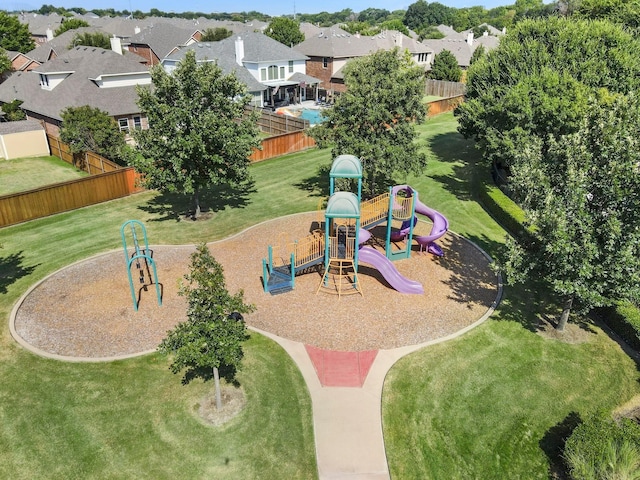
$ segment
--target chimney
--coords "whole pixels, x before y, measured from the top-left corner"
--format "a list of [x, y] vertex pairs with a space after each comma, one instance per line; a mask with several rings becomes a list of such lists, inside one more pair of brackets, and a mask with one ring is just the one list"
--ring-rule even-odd
[[359, 39], [360, 37], [360, 32], [356, 32], [354, 36]]
[[244, 44], [242, 39], [239, 35], [235, 42], [235, 49], [236, 63], [241, 66], [243, 65], [242, 61], [244, 57]]
[[47, 41], [48, 41], [52, 40], [54, 37], [53, 31], [52, 30], [49, 25], [49, 27], [46, 29], [46, 33]]
[[403, 41], [402, 34], [399, 33], [394, 36], [394, 42], [395, 46], [402, 48]]
[[483, 36], [487, 37], [488, 36], [488, 32], [486, 29], [483, 33]]
[[141, 30], [139, 26], [136, 25], [134, 28], [134, 34], [139, 34]]
[[121, 39], [117, 37], [114, 34], [114, 36], [110, 38], [111, 49], [116, 53], [120, 55], [122, 55], [123, 54], [122, 49]]
[[469, 32], [467, 36], [467, 44], [471, 46], [473, 44], [474, 36], [473, 32]]

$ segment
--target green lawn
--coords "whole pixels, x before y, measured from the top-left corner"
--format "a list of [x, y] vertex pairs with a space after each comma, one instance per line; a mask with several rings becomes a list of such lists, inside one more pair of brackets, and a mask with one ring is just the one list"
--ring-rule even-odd
[[37, 157], [8, 160], [0, 160], [0, 195], [4, 195], [37, 188], [45, 185], [77, 179], [88, 175], [87, 173], [80, 170], [54, 156], [47, 157]]
[[[186, 387], [167, 368], [167, 360], [155, 354], [132, 360], [98, 364], [75, 364], [42, 359], [23, 350], [9, 337], [8, 316], [15, 302], [30, 285], [56, 269], [95, 253], [120, 247], [119, 227], [128, 218], [144, 221], [151, 244], [175, 244], [217, 240], [272, 217], [315, 209], [328, 190], [329, 151], [313, 150], [252, 165], [253, 183], [238, 191], [223, 189], [203, 195], [202, 204], [212, 215], [206, 220], [194, 222], [183, 218], [189, 202], [180, 197], [148, 192], [0, 230], [0, 316], [5, 319], [0, 338], [0, 478], [24, 479], [51, 478], [316, 478], [310, 398], [301, 376], [288, 356], [272, 342], [254, 333], [246, 348], [246, 363], [239, 377], [249, 402], [242, 414], [223, 428], [205, 427], [193, 412], [208, 386], [195, 381]], [[495, 318], [458, 340], [423, 350], [400, 361], [390, 373], [384, 389], [383, 418], [389, 464], [394, 478], [544, 478], [548, 466], [547, 451], [558, 425], [572, 412], [582, 414], [599, 407], [611, 408], [639, 392], [637, 367], [599, 330], [588, 343], [573, 345], [542, 338], [531, 329], [538, 314], [556, 315], [558, 306], [549, 302], [541, 289], [530, 285], [509, 289]], [[433, 154], [425, 174], [396, 179], [418, 189], [422, 201], [447, 215], [453, 228], [495, 255], [503, 241], [504, 233], [475, 200], [470, 186], [478, 153], [458, 135], [454, 116], [445, 113], [420, 127], [422, 144]]]

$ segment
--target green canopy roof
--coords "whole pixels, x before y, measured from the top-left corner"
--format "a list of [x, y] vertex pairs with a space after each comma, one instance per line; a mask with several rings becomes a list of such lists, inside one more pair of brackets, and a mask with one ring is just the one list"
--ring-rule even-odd
[[360, 218], [359, 204], [357, 196], [350, 192], [336, 192], [329, 198], [325, 214], [325, 217], [330, 218]]
[[330, 173], [330, 178], [362, 178], [362, 167], [359, 158], [353, 155], [340, 155], [334, 159]]

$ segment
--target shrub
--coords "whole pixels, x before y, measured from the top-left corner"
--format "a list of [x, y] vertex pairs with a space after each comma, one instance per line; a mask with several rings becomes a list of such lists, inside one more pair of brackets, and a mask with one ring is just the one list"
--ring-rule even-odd
[[577, 480], [626, 479], [640, 479], [640, 425], [628, 419], [615, 420], [603, 412], [592, 415], [576, 428], [565, 444], [564, 456], [571, 478]]
[[631, 347], [636, 351], [640, 351], [640, 310], [637, 306], [630, 302], [624, 301], [619, 301], [608, 307], [599, 308], [597, 312], [607, 325]]

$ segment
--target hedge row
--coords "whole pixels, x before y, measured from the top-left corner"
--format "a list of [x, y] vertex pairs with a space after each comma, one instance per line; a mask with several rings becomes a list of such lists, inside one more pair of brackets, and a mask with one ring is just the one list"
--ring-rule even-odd
[[[524, 211], [498, 187], [493, 182], [489, 174], [482, 174], [483, 166], [478, 166], [476, 172], [479, 177], [478, 187], [477, 189], [480, 201], [487, 210], [512, 236], [522, 239], [527, 235], [527, 231], [523, 225], [524, 217]], [[626, 302], [618, 302], [612, 306], [600, 309], [596, 311], [609, 327], [636, 351], [640, 351], [640, 309], [632, 303]]]

